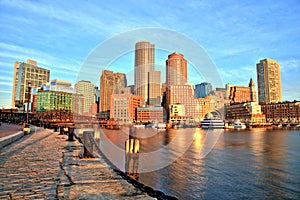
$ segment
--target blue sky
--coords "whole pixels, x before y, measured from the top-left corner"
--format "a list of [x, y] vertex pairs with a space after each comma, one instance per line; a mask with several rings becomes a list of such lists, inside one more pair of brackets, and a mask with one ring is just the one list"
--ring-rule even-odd
[[[155, 27], [173, 30], [184, 35], [198, 43], [207, 53], [215, 64], [224, 83], [232, 83], [236, 85], [247, 85], [251, 76], [256, 82], [256, 70], [255, 65], [259, 60], [267, 57], [277, 60], [281, 65], [281, 75], [283, 95], [283, 100], [300, 100], [300, 9], [300, 0], [272, 1], [186, 1], [92, 1], [73, 1], [69, 0], [61, 1], [26, 1], [0, 0], [0, 106], [10, 106], [14, 61], [36, 60], [39, 66], [51, 69], [51, 80], [56, 78], [70, 80], [73, 84], [83, 63], [91, 52], [101, 43], [121, 33], [144, 27]], [[114, 61], [109, 68], [128, 72], [133, 69], [133, 54], [129, 52], [125, 58]], [[199, 73], [197, 76], [189, 65], [190, 70], [189, 75], [190, 82], [199, 83], [204, 80]], [[167, 52], [157, 53], [156, 65], [164, 66]]]

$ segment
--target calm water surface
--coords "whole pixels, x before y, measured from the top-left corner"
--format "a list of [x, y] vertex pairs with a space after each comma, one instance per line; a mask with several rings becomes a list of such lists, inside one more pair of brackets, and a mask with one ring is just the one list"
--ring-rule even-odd
[[[222, 132], [214, 133], [199, 129], [179, 129], [161, 132], [147, 136], [148, 133], [141, 133], [140, 138], [140, 157], [138, 163], [138, 180], [143, 183], [163, 192], [181, 199], [300, 199], [300, 130], [286, 130], [280, 129], [276, 130], [258, 129], [254, 129], [243, 131], [234, 131], [218, 130]], [[125, 160], [124, 145], [125, 141], [128, 137], [127, 131], [106, 131], [101, 136], [100, 148], [109, 159], [115, 159], [115, 165], [123, 171], [125, 170]], [[176, 160], [169, 165], [154, 171], [150, 170], [154, 167], [163, 162]], [[108, 145], [111, 141], [117, 148]], [[141, 156], [142, 154], [151, 156]]]

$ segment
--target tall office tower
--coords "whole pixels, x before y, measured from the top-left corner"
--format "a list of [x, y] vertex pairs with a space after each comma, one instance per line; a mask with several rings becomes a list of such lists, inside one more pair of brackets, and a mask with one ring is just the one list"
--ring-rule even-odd
[[14, 67], [14, 75], [12, 93], [12, 107], [22, 107], [28, 100], [29, 91], [28, 90], [28, 84], [30, 81], [31, 85], [31, 88], [36, 88], [40, 87], [42, 83], [46, 83], [49, 82], [50, 76], [50, 70], [42, 68], [37, 66], [37, 62], [32, 60], [27, 60], [27, 62], [15, 62]]
[[161, 105], [161, 72], [159, 71], [152, 71], [148, 73], [148, 105]]
[[257, 72], [258, 89], [258, 93], [259, 103], [261, 104], [268, 103], [272, 103], [281, 102], [282, 100], [282, 90], [281, 86], [280, 69], [280, 65], [277, 61], [267, 58], [266, 59], [260, 60], [260, 62], [256, 64]]
[[212, 91], [212, 87], [211, 83], [204, 82], [196, 85], [195, 86], [195, 91], [196, 89], [195, 94], [196, 98], [203, 98], [207, 96], [208, 96], [208, 94]]
[[252, 78], [250, 78], [249, 86], [250, 90], [250, 97], [252, 102], [256, 102], [257, 100], [257, 96], [255, 86], [255, 84]]
[[166, 61], [166, 101], [165, 108], [168, 114], [169, 112], [169, 105], [171, 104], [170, 97], [171, 93], [170, 89], [172, 85], [185, 85], [187, 82], [187, 62], [183, 55], [177, 52], [175, 52], [169, 55], [168, 54], [168, 59]]
[[183, 55], [177, 52], [176, 52], [169, 55], [167, 60], [166, 61], [166, 87], [168, 88], [172, 85], [183, 85], [187, 83], [187, 62]]
[[84, 96], [83, 97], [84, 103], [83, 114], [86, 115], [96, 114], [96, 112], [94, 109], [95, 105], [95, 95], [94, 84], [89, 81], [82, 80], [75, 83], [75, 90], [76, 94]]
[[72, 87], [71, 88], [71, 84], [68, 80], [64, 80], [54, 79], [55, 80], [51, 80], [50, 86], [50, 90], [55, 91], [60, 91], [64, 92], [73, 93], [74, 91]]
[[106, 112], [110, 111], [110, 107], [111, 97], [112, 94], [121, 94], [125, 92], [125, 89], [127, 85], [127, 82], [126, 75], [122, 73], [114, 73], [113, 71], [107, 70], [103, 70], [100, 79], [100, 112]]
[[116, 72], [118, 73], [114, 73], [114, 89], [113, 93], [116, 94], [120, 94], [124, 93], [124, 90], [127, 86], [127, 82], [126, 75], [124, 73], [120, 73]]
[[155, 59], [155, 46], [149, 42], [147, 41], [140, 41], [142, 42], [137, 42], [135, 45], [135, 67], [134, 76], [135, 94], [142, 97], [143, 105], [147, 105], [149, 96], [148, 93], [148, 73], [152, 71], [154, 71]]

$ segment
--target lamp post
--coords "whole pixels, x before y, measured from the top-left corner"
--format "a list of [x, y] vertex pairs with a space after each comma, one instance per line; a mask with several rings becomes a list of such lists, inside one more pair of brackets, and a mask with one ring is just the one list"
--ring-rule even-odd
[[26, 126], [29, 127], [28, 122], [29, 124], [29, 104], [31, 100], [31, 89], [32, 85], [31, 87], [31, 82], [28, 82], [28, 92], [27, 105], [27, 109], [26, 122]]

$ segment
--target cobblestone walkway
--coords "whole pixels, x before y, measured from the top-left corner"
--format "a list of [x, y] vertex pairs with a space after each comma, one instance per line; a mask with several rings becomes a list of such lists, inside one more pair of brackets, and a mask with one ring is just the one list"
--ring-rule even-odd
[[7, 146], [0, 150], [0, 199], [152, 199], [144, 193], [138, 191], [119, 176], [115, 174], [105, 162], [101, 159], [79, 159], [78, 155], [81, 150], [79, 142], [66, 142], [67, 136], [56, 133], [52, 131], [39, 128], [32, 134], [24, 137], [16, 143]]
[[0, 130], [0, 138], [13, 134], [18, 133], [16, 132], [21, 131], [21, 127], [22, 129], [21, 125], [11, 124], [9, 124], [1, 122], [0, 125], [1, 123]]

